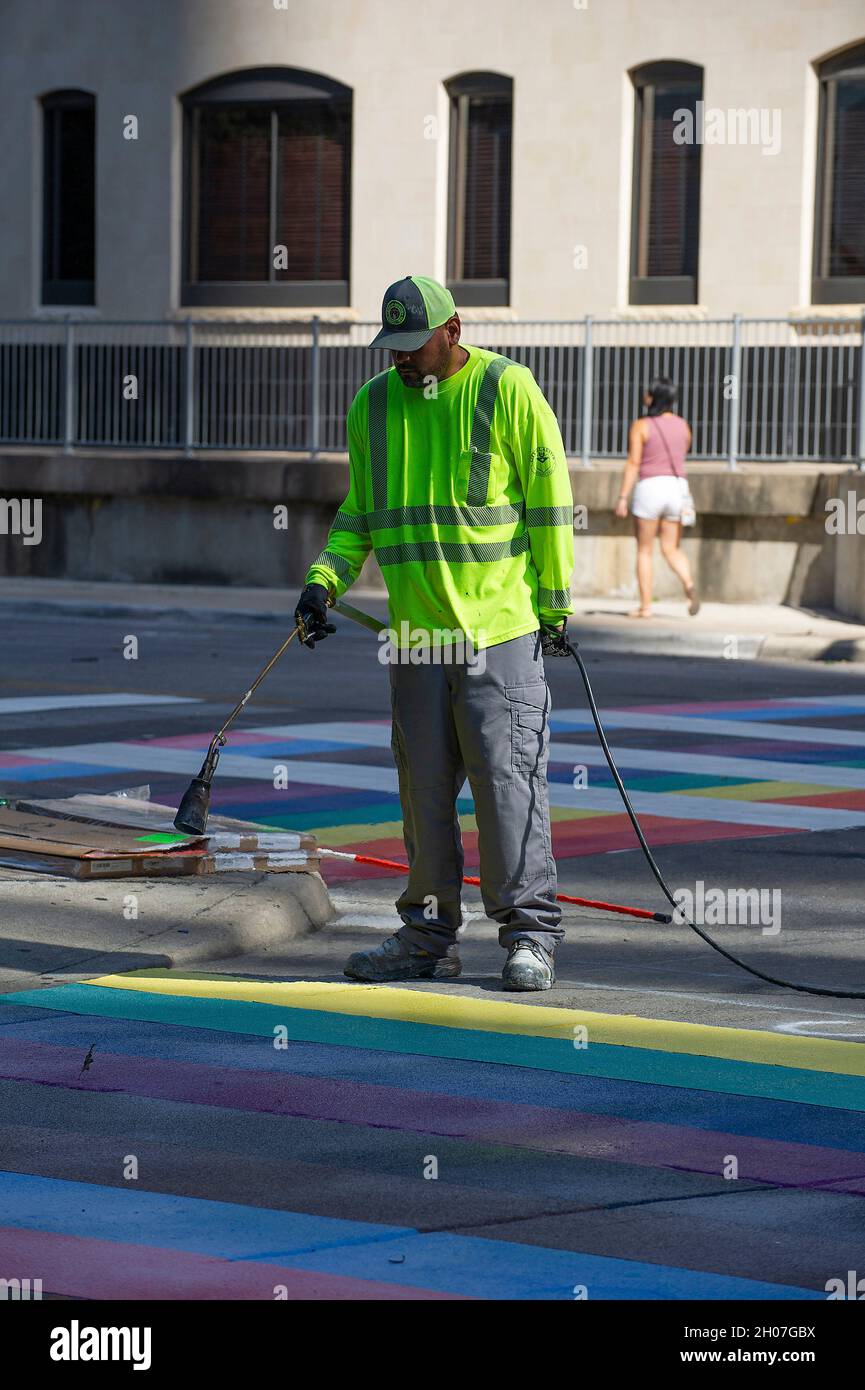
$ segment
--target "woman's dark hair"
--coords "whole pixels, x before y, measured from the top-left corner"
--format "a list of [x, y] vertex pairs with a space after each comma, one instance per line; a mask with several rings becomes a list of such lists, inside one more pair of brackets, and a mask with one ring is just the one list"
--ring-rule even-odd
[[675, 384], [670, 378], [656, 378], [649, 389], [651, 401], [647, 411], [648, 416], [656, 416], [668, 411], [672, 411], [675, 406], [678, 392]]

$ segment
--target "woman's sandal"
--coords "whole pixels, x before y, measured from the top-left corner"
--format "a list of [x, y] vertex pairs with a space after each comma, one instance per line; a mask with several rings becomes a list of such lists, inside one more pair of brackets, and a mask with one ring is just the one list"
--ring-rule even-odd
[[695, 585], [692, 584], [685, 592], [689, 603], [688, 612], [690, 616], [696, 616], [700, 610], [701, 604]]

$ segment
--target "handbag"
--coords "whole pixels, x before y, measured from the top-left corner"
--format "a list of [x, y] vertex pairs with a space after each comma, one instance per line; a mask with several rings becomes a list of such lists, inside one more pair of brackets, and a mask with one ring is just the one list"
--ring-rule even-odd
[[687, 478], [685, 475], [678, 473], [673, 457], [663, 432], [660, 428], [659, 420], [655, 419], [654, 423], [667, 453], [674, 475], [679, 479], [682, 502], [681, 500], [680, 520], [683, 527], [693, 527], [696, 522], [696, 509]]

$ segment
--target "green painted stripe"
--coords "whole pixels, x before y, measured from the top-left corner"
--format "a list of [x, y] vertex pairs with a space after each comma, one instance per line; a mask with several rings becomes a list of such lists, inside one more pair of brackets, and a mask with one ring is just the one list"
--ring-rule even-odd
[[373, 510], [382, 509], [387, 506], [388, 458], [387, 431], [388, 370], [371, 379], [368, 395], [368, 428]]
[[442, 542], [431, 539], [403, 545], [375, 547], [375, 555], [380, 566], [396, 565], [421, 561], [439, 561], [451, 563], [488, 563], [524, 554], [529, 550], [529, 538], [525, 532], [506, 541], [483, 543], [461, 542]]
[[432, 504], [393, 508], [369, 513], [366, 519], [371, 531], [394, 529], [427, 525], [487, 527], [505, 525], [521, 521], [523, 516], [523, 507], [519, 505], [482, 506], [478, 507], [456, 504]]
[[426, 1056], [457, 1058], [715, 1093], [748, 1096], [854, 1111], [865, 1111], [865, 1078], [721, 1058], [596, 1043], [581, 1049], [562, 1039], [490, 1032], [221, 999], [161, 994], [84, 984], [0, 995], [0, 1003], [40, 1008], [90, 1016], [128, 1019], [271, 1038], [278, 1026], [293, 1040]]

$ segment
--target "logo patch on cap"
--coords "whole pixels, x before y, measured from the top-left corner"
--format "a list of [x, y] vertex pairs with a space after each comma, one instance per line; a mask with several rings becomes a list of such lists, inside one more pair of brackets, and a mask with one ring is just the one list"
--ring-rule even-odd
[[384, 316], [388, 324], [392, 326], [400, 326], [406, 321], [407, 313], [405, 306], [399, 300], [393, 299], [386, 304]]

